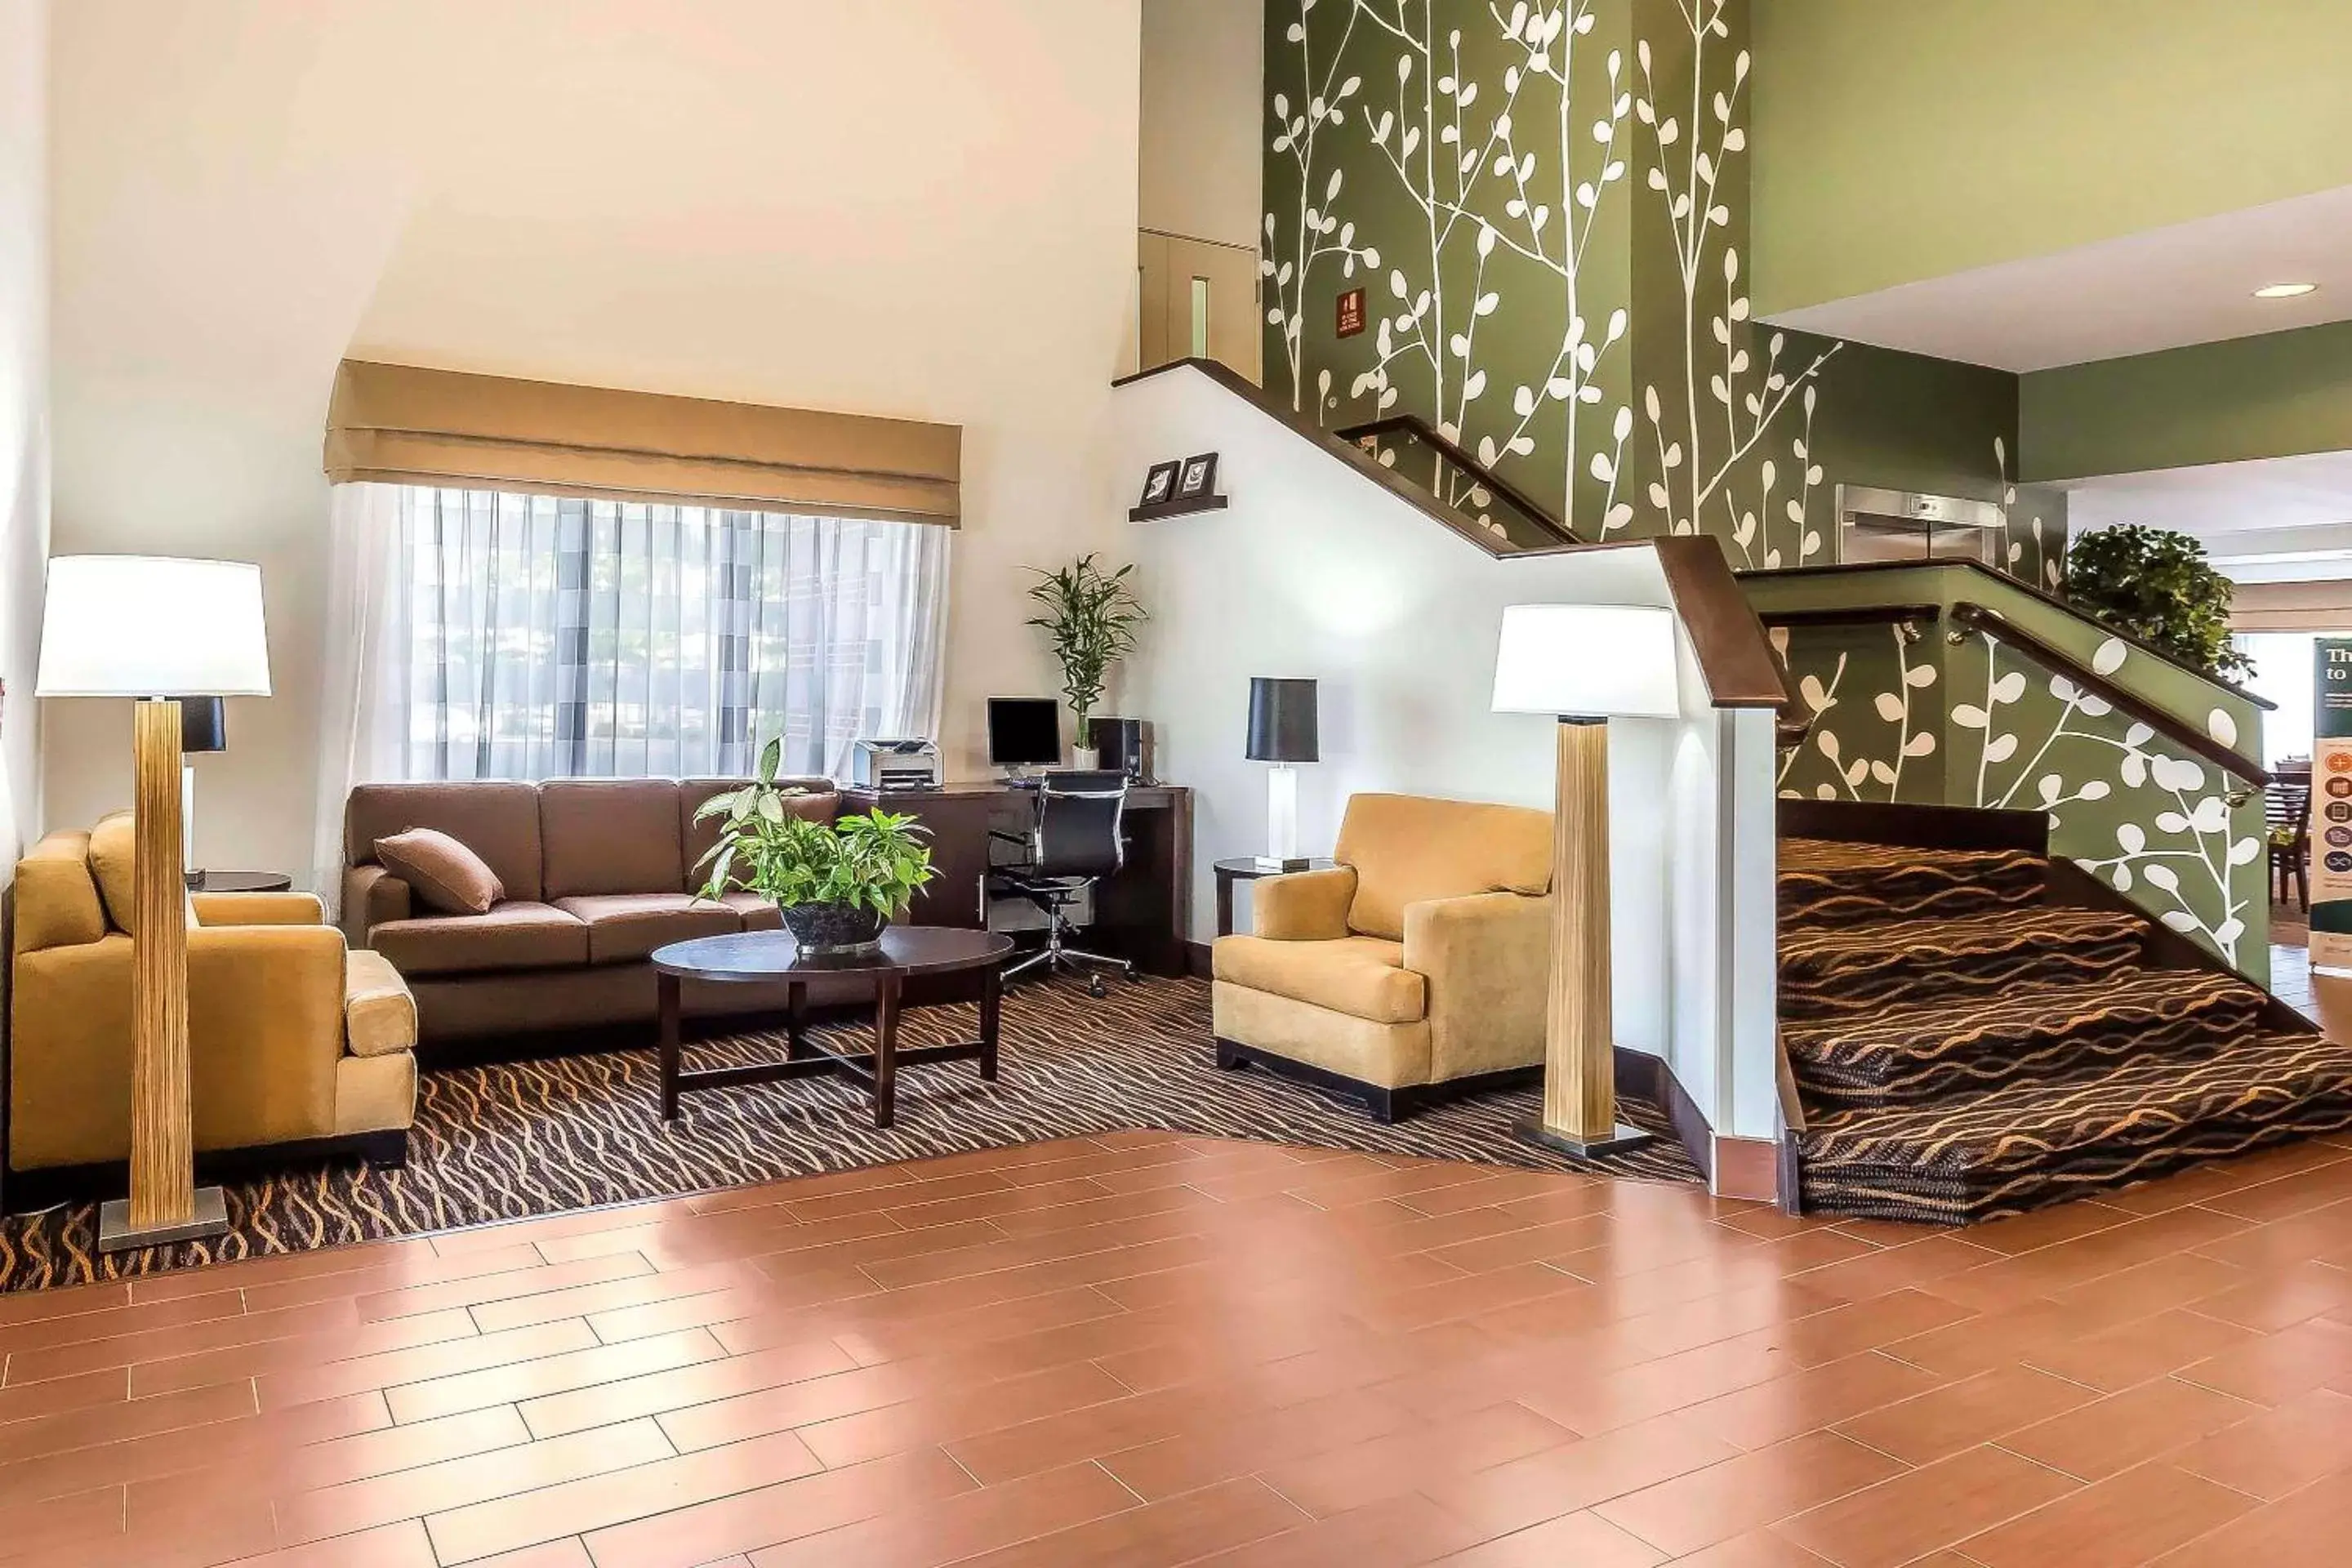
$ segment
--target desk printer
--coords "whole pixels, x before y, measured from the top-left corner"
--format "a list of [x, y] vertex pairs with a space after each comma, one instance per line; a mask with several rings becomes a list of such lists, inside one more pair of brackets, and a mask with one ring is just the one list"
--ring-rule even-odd
[[935, 742], [927, 739], [861, 739], [854, 743], [852, 785], [883, 792], [937, 788], [940, 781], [940, 753]]

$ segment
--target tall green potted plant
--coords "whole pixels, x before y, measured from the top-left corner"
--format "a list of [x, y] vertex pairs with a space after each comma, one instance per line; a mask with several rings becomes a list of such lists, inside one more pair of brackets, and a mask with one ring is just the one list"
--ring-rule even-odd
[[1043, 611], [1025, 623], [1045, 631], [1064, 679], [1063, 691], [1073, 711], [1078, 765], [1092, 767], [1097, 758], [1089, 728], [1092, 711], [1101, 699], [1108, 668], [1135, 649], [1138, 626], [1148, 617], [1128, 580], [1133, 569], [1131, 563], [1107, 573], [1097, 566], [1095, 554], [1087, 553], [1060, 570], [1029, 569], [1040, 579], [1028, 592]]
[[781, 737], [763, 747], [755, 778], [741, 788], [714, 796], [697, 810], [697, 820], [724, 817], [719, 839], [697, 865], [709, 870], [703, 896], [715, 899], [727, 891], [748, 890], [771, 900], [804, 953], [856, 953], [876, 952], [889, 920], [903, 913], [914, 894], [936, 877], [929, 848], [919, 840], [928, 832], [910, 816], [874, 810], [828, 822], [800, 816], [792, 798], [806, 792], [775, 783], [781, 761]]
[[2190, 535], [2129, 523], [2084, 533], [2072, 543], [2065, 560], [2065, 593], [2072, 606], [2146, 643], [2181, 663], [2221, 680], [2243, 679], [2252, 665], [2231, 642], [2230, 621], [2233, 584], [2208, 563], [2202, 546]]

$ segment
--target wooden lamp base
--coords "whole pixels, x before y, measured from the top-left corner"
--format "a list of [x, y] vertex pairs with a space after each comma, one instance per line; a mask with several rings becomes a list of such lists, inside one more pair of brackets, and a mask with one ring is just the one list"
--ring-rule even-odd
[[1547, 1065], [1542, 1120], [1520, 1123], [1514, 1131], [1522, 1142], [1583, 1158], [1622, 1152], [1651, 1142], [1654, 1135], [1620, 1122], [1616, 1115], [1612, 993], [1606, 721], [1562, 716], [1558, 726], [1550, 977], [1547, 1013]]
[[178, 700], [141, 700], [134, 708], [135, 769], [132, 1100], [131, 1120], [130, 1197], [102, 1205], [98, 1247], [108, 1253], [184, 1241], [222, 1233], [230, 1228], [224, 1194], [219, 1187], [194, 1188], [187, 1022], [186, 928], [187, 892], [183, 866], [182, 721]]

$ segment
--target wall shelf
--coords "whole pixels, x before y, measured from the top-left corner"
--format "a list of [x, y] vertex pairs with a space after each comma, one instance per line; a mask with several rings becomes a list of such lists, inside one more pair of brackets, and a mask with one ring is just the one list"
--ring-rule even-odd
[[1229, 498], [1223, 495], [1208, 495], [1190, 499], [1177, 500], [1130, 509], [1128, 517], [1131, 523], [1153, 522], [1177, 517], [1227, 509]]

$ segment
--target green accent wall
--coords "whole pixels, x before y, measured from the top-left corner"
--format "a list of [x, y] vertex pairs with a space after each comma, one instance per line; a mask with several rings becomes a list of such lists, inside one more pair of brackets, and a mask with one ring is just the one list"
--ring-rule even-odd
[[1757, 310], [1768, 315], [2352, 184], [2352, 101], [2344, 65], [2352, 56], [2352, 6], [2336, 0], [1767, 0], [1756, 16], [1754, 232]]
[[2053, 480], [2352, 448], [2352, 323], [2336, 323], [2032, 373], [2021, 378], [2021, 472], [2031, 479]]
[[[1334, 429], [1402, 413], [1423, 417], [1589, 540], [1704, 531], [1720, 538], [1736, 566], [1765, 569], [1828, 563], [1835, 548], [1835, 486], [1858, 482], [2013, 502], [2011, 569], [2038, 580], [2063, 548], [2063, 498], [2013, 495], [2019, 383], [2009, 374], [1759, 326], [1750, 292], [1751, 0], [1268, 0], [1263, 293], [1265, 386]], [[1339, 299], [1364, 289], [1366, 330], [1339, 336]]]

